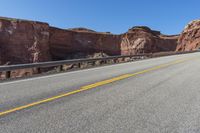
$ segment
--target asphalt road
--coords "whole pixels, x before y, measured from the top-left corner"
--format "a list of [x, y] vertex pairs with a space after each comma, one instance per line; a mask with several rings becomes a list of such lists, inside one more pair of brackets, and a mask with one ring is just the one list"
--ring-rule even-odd
[[[47, 76], [15, 81], [0, 83], [0, 114], [7, 111], [18, 108], [18, 111], [13, 111], [4, 115], [0, 115], [0, 133], [27, 133], [31, 132], [36, 133], [105, 133], [177, 133], [200, 133], [200, 53], [192, 53], [194, 54], [178, 55], [151, 59], [101, 67]], [[68, 94], [72, 92], [75, 93], [37, 105], [28, 106], [20, 110], [19, 108], [25, 105], [29, 105], [32, 103], [64, 94]], [[102, 84], [102, 81], [115, 78], [126, 74], [132, 74], [125, 78], [112, 82]], [[79, 92], [80, 88], [91, 84], [90, 89]], [[93, 83], [97, 83], [99, 87], [95, 87]], [[181, 60], [183, 62], [176, 62]], [[163, 64], [169, 64], [163, 66]]]

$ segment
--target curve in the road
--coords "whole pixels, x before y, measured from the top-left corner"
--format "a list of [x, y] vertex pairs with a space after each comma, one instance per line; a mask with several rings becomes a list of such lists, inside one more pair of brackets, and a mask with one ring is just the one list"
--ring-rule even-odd
[[88, 85], [80, 87], [80, 89], [66, 93], [62, 94], [52, 97], [42, 100], [25, 105], [21, 106], [8, 110], [6, 110], [2, 112], [0, 112], [0, 116], [8, 115], [9, 114], [18, 111], [35, 106], [41, 104], [42, 104], [56, 100], [64, 97], [78, 93], [92, 89], [100, 86], [104, 85], [121, 80], [131, 77], [132, 77], [149, 72], [163, 68], [180, 63], [190, 60], [195, 59], [193, 58], [187, 58], [189, 59], [184, 59], [176, 60], [172, 62], [166, 64], [155, 66], [157, 67], [151, 67], [153, 68], [143, 70], [132, 74], [127, 74], [123, 75], [113, 78], [105, 80]]

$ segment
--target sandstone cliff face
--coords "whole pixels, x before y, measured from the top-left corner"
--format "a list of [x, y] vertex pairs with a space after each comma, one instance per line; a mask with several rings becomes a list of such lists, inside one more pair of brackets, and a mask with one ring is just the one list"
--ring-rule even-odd
[[60, 29], [53, 27], [51, 27], [46, 23], [22, 20], [4, 18], [0, 18], [0, 65], [5, 64], [9, 64], [30, 63], [64, 59], [75, 58], [82, 58], [86, 57], [95, 53], [104, 53], [109, 56], [116, 55], [126, 55], [142, 53], [150, 53], [168, 51], [174, 51], [176, 47], [177, 43], [177, 36], [167, 36], [160, 34], [160, 32], [151, 30], [147, 27], [135, 27], [129, 30], [127, 33], [119, 35], [114, 35], [110, 33], [106, 32], [95, 32], [95, 31], [83, 28], [67, 29], [69, 30]]
[[28, 21], [12, 19], [2, 18], [0, 18], [0, 63], [3, 64], [11, 64], [28, 63], [46, 61], [51, 60], [49, 51], [49, 47], [48, 43], [49, 39], [49, 28], [48, 24], [45, 23]]
[[178, 45], [176, 50], [179, 51], [186, 51], [195, 50], [200, 47], [200, 20], [197, 20], [193, 21], [187, 25], [182, 33], [179, 38], [178, 43], [180, 45]]
[[176, 49], [178, 36], [167, 36], [163, 35], [158, 31], [154, 31], [147, 27], [134, 27], [131, 29], [126, 33], [122, 35], [121, 52], [122, 55], [126, 55], [142, 53], [151, 53], [160, 52], [173, 51]]
[[[104, 33], [100, 33], [88, 31], [76, 30], [65, 30], [51, 27], [50, 30], [50, 44], [51, 52], [52, 56], [56, 59], [65, 59], [68, 57], [74, 57], [74, 55], [80, 54], [85, 57], [89, 54], [98, 53], [105, 53], [109, 55], [120, 55], [120, 47], [121, 37], [117, 35], [108, 34]], [[81, 57], [76, 57], [79, 58]]]
[[64, 30], [56, 28], [51, 27], [50, 34], [50, 41], [51, 53], [55, 59], [66, 59], [64, 58], [71, 56], [69, 55], [74, 55], [81, 54], [81, 56], [87, 56], [88, 54], [99, 53], [104, 53], [108, 55], [127, 55], [143, 53], [165, 52], [166, 51], [175, 51], [177, 44], [177, 42], [178, 36], [166, 36], [157, 31], [153, 31], [150, 29], [146, 27], [135, 27], [131, 29], [126, 33], [121, 35], [115, 35], [108, 33], [101, 33], [83, 29], [76, 29]]

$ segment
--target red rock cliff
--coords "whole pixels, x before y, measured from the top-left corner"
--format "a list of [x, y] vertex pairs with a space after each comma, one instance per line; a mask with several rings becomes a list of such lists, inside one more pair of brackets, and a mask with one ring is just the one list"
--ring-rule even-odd
[[96, 53], [100, 52], [105, 53], [109, 55], [126, 55], [142, 53], [164, 52], [165, 51], [175, 51], [177, 44], [177, 42], [178, 36], [166, 36], [157, 31], [153, 31], [147, 27], [135, 27], [131, 29], [126, 33], [121, 35], [115, 35], [108, 33], [101, 33], [86, 29], [81, 28], [66, 30], [55, 28], [52, 27], [50, 31], [50, 40], [51, 54], [55, 57], [59, 59], [61, 59], [65, 58], [70, 55], [75, 55], [79, 53], [91, 54], [96, 52]]
[[88, 31], [76, 30], [65, 30], [51, 27], [50, 30], [50, 42], [51, 52], [52, 56], [58, 59], [64, 59], [69, 56], [74, 56], [72, 55], [80, 54], [84, 55], [102, 52], [103, 53], [105, 53], [109, 55], [120, 55], [120, 47], [121, 37], [117, 35], [115, 35], [104, 33], [100, 33]]
[[80, 58], [87, 57], [88, 54], [100, 53], [104, 53], [108, 55], [122, 55], [143, 53], [147, 53], [167, 51], [174, 51], [176, 47], [177, 43], [177, 36], [167, 36], [160, 34], [160, 32], [151, 30], [147, 27], [135, 27], [129, 30], [127, 33], [119, 35], [114, 35], [108, 32], [95, 32], [95, 31], [83, 28], [78, 28], [65, 30], [51, 27], [46, 23], [5, 18], [0, 18], [0, 64], [10, 64], [27, 63], [47, 61], [54, 60], [66, 59], [71, 58]]
[[13, 64], [28, 63], [46, 61], [52, 60], [49, 52], [49, 25], [46, 23], [37, 22], [21, 20], [12, 19], [4, 18], [0, 18], [0, 64]]
[[193, 21], [186, 26], [184, 30], [180, 36], [178, 40], [178, 44], [180, 45], [178, 45], [176, 50], [179, 51], [187, 51], [194, 50], [200, 47], [200, 20], [196, 20], [194, 21]]

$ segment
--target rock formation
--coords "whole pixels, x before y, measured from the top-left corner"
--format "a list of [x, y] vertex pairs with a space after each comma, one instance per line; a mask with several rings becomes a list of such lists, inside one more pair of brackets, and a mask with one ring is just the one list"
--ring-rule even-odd
[[83, 58], [96, 53], [103, 53], [109, 56], [116, 55], [126, 55], [142, 53], [150, 53], [168, 51], [173, 51], [176, 49], [178, 36], [166, 36], [157, 31], [154, 31], [147, 27], [134, 27], [126, 33], [119, 35], [114, 35], [108, 32], [95, 32], [95, 31], [83, 28], [66, 29], [66, 30], [53, 27], [50, 26], [46, 23], [23, 20], [6, 18], [0, 18], [0, 65], [7, 64], [16, 64], [38, 62], [66, 59], [73, 58]]
[[[80, 55], [79, 54], [84, 57], [88, 55], [88, 54], [97, 53], [102, 52], [100, 53], [105, 53], [108, 55], [126, 55], [144, 53], [151, 53], [158, 52], [173, 51], [176, 49], [178, 36], [166, 36], [157, 31], [153, 31], [147, 27], [134, 27], [127, 32], [127, 33], [119, 35], [115, 35], [108, 33], [103, 33], [95, 32], [90, 30], [76, 29], [64, 30], [56, 28], [51, 27], [50, 34], [50, 42], [51, 52], [52, 56], [56, 58], [57, 59], [62, 59], [76, 55]], [[76, 58], [80, 58], [80, 56], [79, 57]]]
[[181, 34], [178, 40], [178, 45], [176, 50], [179, 51], [186, 51], [195, 50], [200, 47], [200, 20], [195, 20], [191, 22], [185, 27], [185, 28]]
[[143, 27], [134, 27], [130, 29], [129, 30], [128, 32], [122, 35], [121, 49], [121, 53], [122, 55], [126, 55], [142, 53], [151, 53], [160, 52], [173, 51], [176, 49], [178, 36], [169, 36], [163, 35], [158, 31], [154, 31], [147, 27]]

